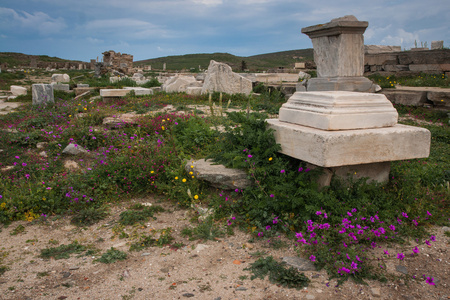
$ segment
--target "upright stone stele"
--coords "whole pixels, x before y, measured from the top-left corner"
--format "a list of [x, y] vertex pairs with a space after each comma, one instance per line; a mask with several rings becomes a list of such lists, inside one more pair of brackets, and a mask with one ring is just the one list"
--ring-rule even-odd
[[49, 84], [33, 84], [32, 87], [32, 104], [35, 105], [43, 105], [54, 104], [54, 100], [53, 85]]
[[368, 26], [368, 22], [364, 21], [358, 21], [356, 17], [352, 16], [347, 16], [334, 19], [327, 23], [303, 28], [302, 32], [310, 37], [312, 41], [314, 50], [314, 59], [317, 66], [317, 77], [309, 80], [307, 86], [307, 91], [331, 91], [335, 90], [363, 92], [375, 92], [375, 85], [368, 79], [363, 77], [364, 69], [364, 39], [363, 34]]
[[[427, 129], [397, 124], [398, 114], [385, 95], [365, 92], [354, 92], [366, 86], [365, 79], [362, 75], [363, 59], [363, 45], [362, 34], [367, 26], [367, 22], [359, 22], [352, 16], [333, 20], [325, 25], [309, 27], [301, 31], [311, 33], [313, 41], [319, 78], [309, 79], [307, 92], [295, 92], [280, 109], [279, 119], [267, 119], [268, 126], [275, 130], [275, 139], [281, 146], [282, 153], [309, 163], [311, 168], [320, 167], [324, 169], [324, 176], [318, 180], [321, 186], [329, 185], [332, 176], [345, 177], [349, 175], [355, 178], [368, 177], [370, 181], [384, 182], [388, 181], [391, 161], [428, 157], [429, 153], [431, 134]], [[357, 54], [361, 50], [362, 56]]]

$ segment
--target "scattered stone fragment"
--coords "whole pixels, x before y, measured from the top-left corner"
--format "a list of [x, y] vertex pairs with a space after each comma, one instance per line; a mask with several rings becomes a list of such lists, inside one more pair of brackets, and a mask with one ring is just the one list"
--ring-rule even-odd
[[73, 266], [75, 267], [70, 267], [69, 270], [77, 270], [80, 268], [77, 266]]
[[[71, 170], [75, 170], [80, 168], [77, 162], [70, 160], [69, 160], [65, 162], [64, 165], [65, 168]], [[43, 152], [45, 153], [44, 150]]]
[[247, 289], [247, 288], [240, 286], [241, 287], [237, 287], [236, 290], [237, 291], [246, 291]]
[[37, 149], [41, 149], [45, 148], [48, 144], [48, 142], [38, 142], [36, 145]]
[[399, 265], [396, 266], [396, 271], [397, 271], [406, 275], [408, 274], [408, 271], [406, 267]]
[[39, 156], [44, 157], [48, 157], [47, 152], [45, 151], [41, 151], [39, 154]]
[[233, 72], [231, 67], [224, 63], [217, 62], [211, 59], [208, 69], [204, 82], [202, 90], [202, 94], [214, 92], [223, 92], [229, 94], [233, 94], [240, 93], [248, 95], [252, 92], [252, 81], [238, 74]]
[[63, 278], [66, 278], [70, 277], [71, 273], [69, 272], [62, 272]]
[[196, 296], [195, 295], [191, 293], [185, 293], [183, 294], [181, 295], [188, 298]]
[[306, 295], [306, 299], [315, 299], [315, 296], [311, 294], [307, 294], [309, 295]]
[[371, 288], [371, 290], [372, 296], [376, 297], [380, 297], [381, 296], [381, 292], [379, 288]]
[[198, 252], [206, 249], [210, 246], [202, 244], [198, 244], [195, 249], [197, 252]]
[[450, 231], [450, 227], [445, 226], [441, 228], [443, 229], [442, 230], [445, 232]]
[[69, 144], [62, 152], [63, 154], [76, 155], [84, 153], [88, 153], [86, 152], [88, 151], [79, 145], [73, 144]]
[[316, 271], [316, 268], [312, 262], [306, 259], [305, 259], [298, 257], [283, 257], [283, 261], [287, 263], [287, 264], [296, 268], [300, 271]]
[[151, 253], [142, 253], [141, 256], [147, 256], [151, 255]]
[[217, 165], [211, 160], [200, 159], [194, 162], [190, 161], [186, 163], [185, 169], [189, 172], [193, 171], [194, 175], [197, 178], [208, 182], [212, 185], [216, 187], [228, 189], [244, 189], [248, 187], [252, 184], [251, 180], [247, 179], [248, 176], [246, 172], [242, 170], [226, 168], [225, 166], [221, 165]]

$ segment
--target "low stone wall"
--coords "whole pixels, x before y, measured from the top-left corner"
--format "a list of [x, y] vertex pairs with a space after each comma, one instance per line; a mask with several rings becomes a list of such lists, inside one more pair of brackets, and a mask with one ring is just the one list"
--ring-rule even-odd
[[364, 65], [365, 70], [365, 75], [369, 75], [375, 73], [382, 73], [391, 74], [398, 73], [402, 75], [414, 75], [419, 73], [440, 74], [445, 73], [448, 77], [450, 74], [450, 49], [443, 49], [439, 50], [406, 51], [383, 53], [369, 54], [365, 54]]

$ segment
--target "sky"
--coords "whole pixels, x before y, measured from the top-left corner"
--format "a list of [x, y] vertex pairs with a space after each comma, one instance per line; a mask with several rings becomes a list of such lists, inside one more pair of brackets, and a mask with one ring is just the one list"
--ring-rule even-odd
[[444, 40], [444, 47], [450, 47], [450, 0], [262, 0], [0, 0], [0, 52], [17, 52], [34, 55], [45, 55], [87, 62], [91, 59], [102, 58], [102, 53], [109, 50], [134, 55], [134, 61], [167, 56], [190, 54], [224, 52], [240, 56], [247, 56], [289, 50], [312, 48], [311, 40], [301, 32], [301, 28], [326, 23], [335, 18], [353, 14], [361, 21], [369, 21], [369, 26], [364, 35], [366, 45], [395, 45], [407, 49], [424, 44], [431, 45], [431, 41]]

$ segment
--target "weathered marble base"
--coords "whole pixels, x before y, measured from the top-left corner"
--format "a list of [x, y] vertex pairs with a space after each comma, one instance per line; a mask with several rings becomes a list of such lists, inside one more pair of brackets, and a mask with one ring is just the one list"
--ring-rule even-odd
[[383, 94], [349, 92], [345, 91], [327, 91], [325, 92], [297, 92], [290, 97], [288, 101], [280, 108], [279, 117], [280, 121], [326, 130], [342, 130], [387, 127], [393, 126], [397, 124], [398, 114], [390, 101]]
[[357, 92], [372, 93], [376, 91], [376, 85], [370, 80], [364, 77], [330, 77], [326, 78], [312, 78], [308, 80], [307, 85], [307, 91], [350, 91]]
[[428, 157], [430, 147], [431, 133], [426, 129], [403, 125], [398, 125], [390, 127], [370, 129], [331, 131], [327, 131], [299, 125], [282, 122], [278, 119], [268, 119], [267, 122], [269, 127], [275, 130], [276, 141], [281, 145], [281, 152], [292, 157], [323, 167], [335, 167], [401, 160]]

